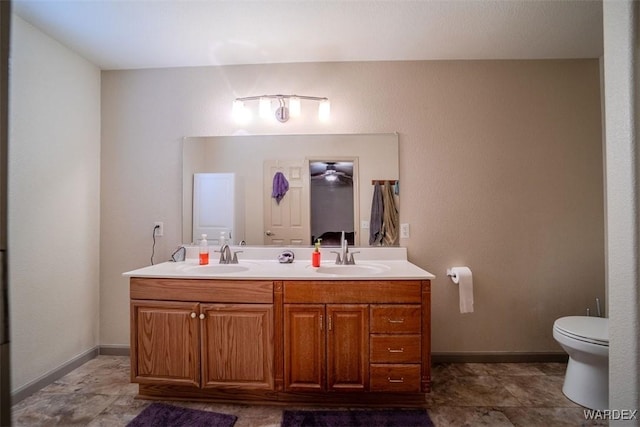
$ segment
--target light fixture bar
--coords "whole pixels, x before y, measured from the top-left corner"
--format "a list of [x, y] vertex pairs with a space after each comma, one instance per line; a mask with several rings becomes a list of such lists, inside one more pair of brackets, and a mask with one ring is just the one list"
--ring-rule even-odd
[[297, 98], [306, 100], [323, 101], [325, 100], [328, 101], [327, 97], [302, 96], [300, 95], [284, 95], [278, 94], [276, 95], [265, 95], [255, 96], [243, 97], [239, 97], [234, 100], [239, 101], [245, 101], [260, 100], [261, 98], [276, 99], [284, 99]]
[[277, 120], [283, 123], [288, 121], [289, 117], [299, 117], [301, 108], [300, 100], [318, 101], [320, 103], [319, 108], [319, 118], [322, 122], [328, 120], [330, 112], [330, 107], [329, 99], [325, 97], [314, 97], [316, 96], [274, 94], [276, 95], [263, 95], [243, 97], [239, 97], [234, 100], [234, 107], [233, 114], [236, 119], [243, 120], [240, 116], [238, 112], [242, 112], [245, 117], [250, 115], [244, 106], [244, 101], [259, 101], [259, 115], [264, 118], [270, 117], [273, 112], [271, 109], [271, 100], [277, 100], [279, 105], [275, 112], [275, 116]]

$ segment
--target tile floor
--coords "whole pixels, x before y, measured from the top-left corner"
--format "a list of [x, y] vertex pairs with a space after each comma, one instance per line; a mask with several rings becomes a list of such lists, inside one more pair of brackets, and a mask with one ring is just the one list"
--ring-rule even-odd
[[[607, 425], [602, 421], [595, 422], [585, 420], [583, 408], [566, 399], [561, 391], [565, 365], [557, 363], [522, 363], [514, 364], [499, 363], [495, 364], [434, 364], [432, 372], [432, 392], [428, 395], [426, 407], [436, 427], [445, 426], [564, 426]], [[124, 426], [146, 407], [151, 401], [135, 399], [137, 385], [129, 383], [129, 358], [122, 356], [99, 356], [31, 396], [14, 405], [12, 413], [13, 426]], [[275, 406], [232, 404], [213, 404], [189, 402], [171, 402], [177, 405], [232, 414], [238, 417], [235, 427], [279, 427], [283, 408]]]

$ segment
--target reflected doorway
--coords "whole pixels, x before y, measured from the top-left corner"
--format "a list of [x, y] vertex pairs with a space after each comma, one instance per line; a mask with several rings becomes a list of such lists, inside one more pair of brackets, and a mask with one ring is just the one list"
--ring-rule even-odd
[[310, 188], [310, 212], [311, 240], [313, 244], [318, 238], [322, 239], [322, 246], [340, 246], [341, 231], [345, 231], [345, 236], [350, 246], [359, 245], [359, 239], [355, 232], [356, 217], [358, 218], [358, 205], [354, 202], [358, 200], [357, 181], [357, 158], [345, 159], [335, 159], [309, 160]]
[[[309, 195], [309, 177], [306, 160], [265, 160], [264, 165], [264, 245], [297, 246], [310, 244]], [[283, 173], [287, 181], [288, 187], [286, 194], [279, 203], [272, 197], [273, 182], [274, 176], [279, 172]]]

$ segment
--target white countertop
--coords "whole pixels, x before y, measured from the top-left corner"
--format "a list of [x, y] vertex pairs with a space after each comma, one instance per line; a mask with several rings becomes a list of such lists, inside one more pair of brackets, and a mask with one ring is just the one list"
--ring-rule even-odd
[[[232, 247], [232, 251], [242, 251], [238, 256], [239, 264], [219, 264], [216, 254], [210, 254], [210, 264], [201, 267], [194, 255], [198, 256], [193, 247], [188, 249], [186, 262], [165, 262], [123, 273], [126, 277], [212, 279], [210, 278], [240, 280], [244, 279], [255, 280], [370, 280], [409, 279], [426, 280], [435, 279], [434, 275], [407, 261], [405, 248], [349, 248], [353, 252], [361, 252], [355, 255], [356, 265], [335, 265], [335, 255], [329, 252], [337, 248], [323, 248], [323, 259], [319, 268], [311, 267], [311, 256], [312, 248]], [[295, 258], [294, 263], [282, 264], [277, 261], [277, 255], [285, 249], [294, 250]]]

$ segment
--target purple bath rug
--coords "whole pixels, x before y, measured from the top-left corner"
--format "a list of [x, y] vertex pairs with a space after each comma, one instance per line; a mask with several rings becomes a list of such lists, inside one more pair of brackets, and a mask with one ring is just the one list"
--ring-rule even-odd
[[429, 417], [426, 410], [357, 410], [308, 411], [303, 410], [297, 411], [292, 411], [284, 410], [282, 427], [394, 427], [433, 427], [433, 423]]
[[161, 403], [152, 403], [130, 422], [126, 427], [229, 427], [233, 426], [238, 417], [231, 415], [174, 406]]

